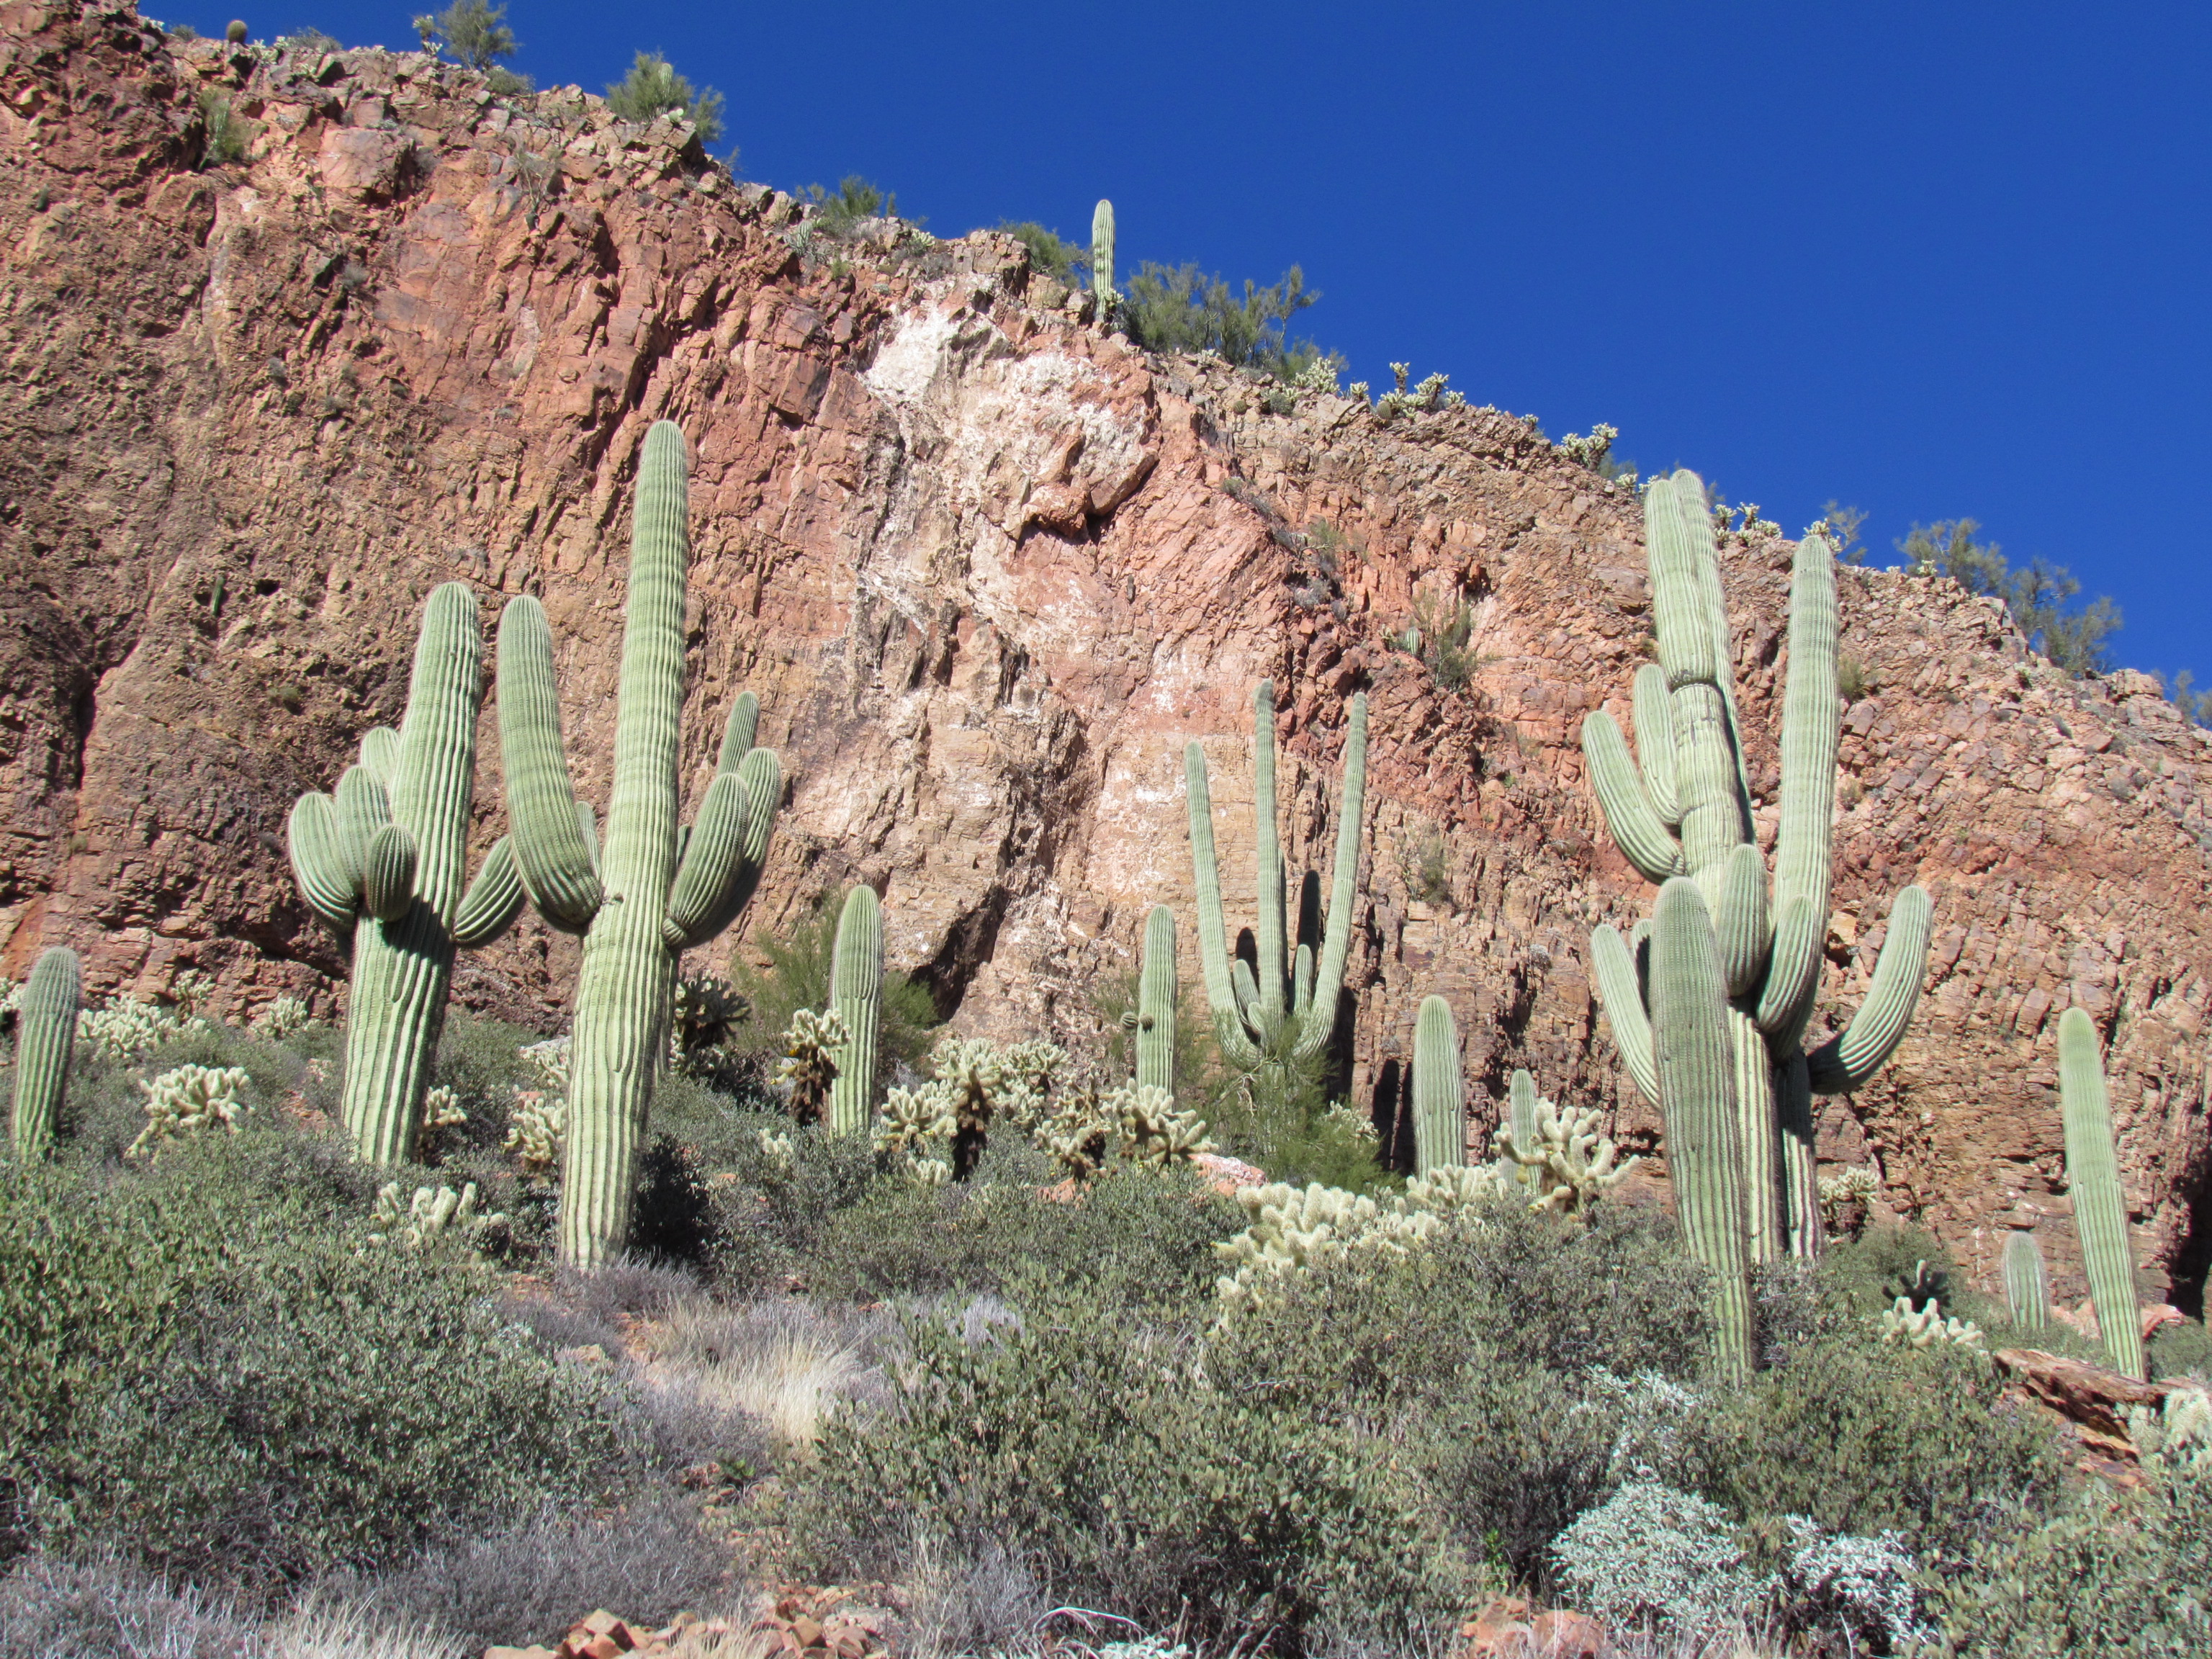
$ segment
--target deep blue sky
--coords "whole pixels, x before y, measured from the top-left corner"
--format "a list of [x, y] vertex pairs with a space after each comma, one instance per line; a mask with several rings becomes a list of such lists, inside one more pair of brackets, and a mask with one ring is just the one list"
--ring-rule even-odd
[[[1363, 5], [838, 3], [757, 7], [510, 0], [519, 71], [599, 91], [644, 46], [725, 93], [742, 175], [786, 186], [864, 173], [942, 235], [1027, 216], [1084, 238], [1096, 198], [1115, 199], [1123, 271], [1148, 257], [1271, 281], [1295, 260], [1326, 298], [1301, 321], [1380, 390], [1394, 358], [1444, 373], [1474, 401], [1537, 414], [1553, 437], [1608, 420], [1644, 468], [1686, 464], [1796, 533], [1832, 496], [1864, 507], [1878, 563], [1913, 520], [1972, 514], [2017, 562], [2041, 553], [2124, 606], [2118, 661], [2212, 678], [2212, 519], [2203, 508], [2208, 347], [2203, 296], [2212, 287], [2212, 8], [2178, 4], [1741, 3]], [[311, 22], [350, 44], [410, 45], [408, 5], [284, 0], [282, 14], [247, 16], [258, 38]], [[149, 3], [211, 32], [225, 17]]]

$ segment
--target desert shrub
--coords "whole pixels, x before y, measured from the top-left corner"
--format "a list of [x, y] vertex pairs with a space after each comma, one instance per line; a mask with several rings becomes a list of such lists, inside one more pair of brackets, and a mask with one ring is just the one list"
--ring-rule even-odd
[[2186, 1320], [2161, 1327], [2145, 1345], [2151, 1377], [2159, 1381], [2191, 1375], [2200, 1378], [2212, 1378], [2212, 1333], [2203, 1320]]
[[1065, 283], [1074, 284], [1088, 280], [1090, 252], [1086, 246], [1069, 241], [1035, 221], [1014, 222], [1002, 220], [997, 230], [1020, 241], [1030, 252], [1032, 270]]
[[0, 1653], [31, 1659], [67, 1655], [69, 1659], [228, 1659], [252, 1650], [254, 1626], [229, 1603], [191, 1588], [172, 1583], [123, 1558], [103, 1553], [77, 1561], [39, 1553], [22, 1557], [0, 1580]]
[[655, 1137], [639, 1158], [637, 1192], [631, 1237], [631, 1249], [649, 1259], [702, 1271], [712, 1262], [719, 1243], [719, 1222], [709, 1188], [696, 1156], [665, 1133]]
[[2026, 568], [2014, 568], [1995, 542], [1977, 542], [1978, 521], [1965, 518], [1923, 526], [1917, 522], [1895, 545], [1914, 574], [1949, 575], [1969, 592], [2001, 598], [2032, 647], [2071, 675], [2106, 672], [2111, 654], [2106, 640], [2122, 627], [2122, 613], [2107, 596], [2078, 610], [2067, 608], [2081, 592], [2080, 581], [2066, 568], [2036, 556]]
[[656, 1314], [696, 1289], [696, 1278], [681, 1267], [630, 1251], [596, 1267], [584, 1268], [564, 1263], [556, 1270], [553, 1281], [556, 1296], [571, 1311], [603, 1324], [616, 1324], [625, 1316]]
[[1054, 1607], [1027, 1560], [994, 1540], [961, 1552], [951, 1550], [923, 1539], [907, 1562], [904, 1581], [908, 1600], [901, 1651], [939, 1655], [1018, 1653], [1030, 1650], [1047, 1613]]
[[441, 13], [416, 16], [414, 24], [427, 49], [449, 51], [459, 62], [481, 72], [489, 72], [519, 49], [512, 31], [503, 25], [507, 9], [490, 5], [488, 0], [457, 0]]
[[2212, 1472], [2152, 1479], [2142, 1492], [2117, 1492], [2091, 1481], [2049, 1519], [2018, 1514], [1975, 1542], [1963, 1563], [1937, 1581], [1931, 1600], [1944, 1625], [1947, 1651], [1974, 1659], [2057, 1659], [2077, 1654], [2121, 1654], [2178, 1659], [2212, 1650]]
[[245, 160], [252, 141], [253, 129], [250, 124], [234, 112], [229, 97], [212, 89], [203, 93], [198, 102], [204, 128], [204, 165], [216, 166], [233, 164]]
[[1748, 1564], [1727, 1512], [1704, 1499], [1654, 1481], [1635, 1481], [1623, 1486], [1603, 1504], [1584, 1514], [1562, 1534], [1553, 1550], [1561, 1578], [1581, 1605], [1615, 1628], [1638, 1629], [1695, 1643], [1749, 1618], [1767, 1593], [1765, 1581]]
[[0, 1173], [0, 1335], [13, 1359], [0, 1382], [0, 1441], [12, 1449], [0, 1486], [0, 1524], [24, 1543], [133, 1548], [158, 1569], [255, 1588], [337, 1564], [392, 1559], [443, 1521], [465, 1525], [553, 1492], [582, 1499], [611, 1492], [638, 1468], [638, 1428], [605, 1388], [547, 1359], [495, 1316], [472, 1274], [401, 1250], [362, 1251], [360, 1234], [299, 1194], [297, 1139], [264, 1131], [173, 1149], [153, 1171], [106, 1176], [60, 1169]]
[[740, 1103], [716, 1101], [695, 1111], [656, 1116], [702, 1170], [708, 1252], [702, 1268], [723, 1291], [735, 1294], [781, 1285], [794, 1273], [834, 1217], [860, 1200], [878, 1177], [878, 1158], [866, 1136], [837, 1136], [821, 1126], [797, 1126], [781, 1114], [758, 1110]]
[[1869, 1321], [1838, 1323], [1797, 1344], [1743, 1390], [1719, 1397], [1692, 1425], [1689, 1461], [1698, 1490], [1727, 1505], [1778, 1547], [1780, 1517], [1800, 1515], [1832, 1530], [1865, 1536], [1895, 1530], [1923, 1559], [1957, 1559], [1975, 1538], [2025, 1504], [2040, 1508], [2057, 1492], [2058, 1471], [2051, 1435], [2000, 1397], [2000, 1383], [1984, 1354], [1942, 1342], [1921, 1350], [1883, 1344]]
[[1131, 1310], [1194, 1304], [1210, 1289], [1215, 1271], [1210, 1245], [1241, 1229], [1241, 1212], [1187, 1172], [1111, 1170], [1079, 1192], [1042, 1191], [1042, 1160], [1022, 1148], [1016, 1178], [993, 1178], [1018, 1156], [994, 1144], [977, 1181], [944, 1187], [921, 1187], [902, 1176], [884, 1176], [860, 1201], [836, 1212], [806, 1259], [804, 1271], [810, 1290], [830, 1299], [864, 1300], [1000, 1290], [1027, 1276], [1049, 1277]]
[[1188, 1328], [1150, 1326], [1081, 1295], [1051, 1304], [1040, 1280], [1018, 1321], [975, 1333], [943, 1316], [913, 1317], [886, 1408], [833, 1419], [799, 1487], [798, 1520], [801, 1551], [825, 1571], [896, 1562], [917, 1533], [963, 1553], [997, 1546], [1036, 1559], [1060, 1598], [1160, 1626], [1182, 1616], [1194, 1632], [1294, 1633], [1322, 1622], [1398, 1630], [1456, 1601], [1467, 1584], [1463, 1565], [1422, 1513], [1417, 1483], [1387, 1439], [1279, 1404], [1261, 1388], [1211, 1385], [1195, 1374]]
[[607, 86], [605, 95], [608, 108], [624, 120], [648, 122], [665, 113], [691, 123], [703, 143], [713, 144], [724, 135], [724, 96], [714, 88], [696, 89], [662, 54], [639, 51], [623, 81]]
[[817, 209], [811, 225], [826, 235], [841, 236], [849, 234], [861, 221], [877, 217], [896, 217], [898, 211], [895, 192], [886, 192], [860, 175], [852, 173], [842, 179], [835, 193], [817, 183], [799, 192]]
[[1130, 277], [1115, 308], [1115, 317], [1133, 343], [1160, 352], [1211, 353], [1234, 366], [1258, 368], [1288, 381], [1307, 371], [1316, 361], [1336, 362], [1308, 340], [1287, 342], [1285, 330], [1290, 319], [1322, 297], [1305, 289], [1301, 268], [1294, 264], [1275, 284], [1264, 288], [1246, 278], [1241, 298], [1218, 275], [1208, 275], [1194, 262], [1174, 268], [1147, 261]]
[[1224, 1058], [1206, 1020], [1180, 1029], [1192, 1032], [1187, 1044], [1199, 1055], [1198, 1112], [1219, 1149], [1263, 1168], [1272, 1179], [1301, 1186], [1312, 1182], [1361, 1192], [1384, 1182], [1385, 1175], [1376, 1160], [1380, 1142], [1356, 1115], [1333, 1109], [1328, 1087], [1329, 1060], [1325, 1053], [1301, 1059], [1294, 1051], [1295, 1028], [1289, 1021], [1255, 1066], [1236, 1066]]
[[696, 1504], [672, 1495], [659, 1495], [605, 1517], [565, 1513], [549, 1507], [486, 1532], [441, 1534], [403, 1567], [374, 1583], [375, 1604], [457, 1632], [476, 1652], [492, 1644], [556, 1643], [568, 1628], [600, 1606], [650, 1616], [700, 1605], [721, 1584], [732, 1562], [728, 1550], [702, 1530]]
[[544, 1088], [542, 1073], [520, 1058], [521, 1048], [543, 1041], [543, 1035], [521, 1026], [454, 1008], [448, 1012], [433, 1064], [431, 1083], [451, 1089], [470, 1117], [469, 1139], [496, 1145], [504, 1133], [515, 1087]]
[[[890, 1316], [787, 1297], [733, 1305], [695, 1300], [678, 1304], [652, 1334], [656, 1354], [665, 1362], [661, 1373], [706, 1408], [733, 1413], [771, 1438], [775, 1451], [811, 1446], [831, 1412], [845, 1399], [880, 1400], [882, 1379], [878, 1365], [896, 1329]], [[755, 1472], [769, 1467], [758, 1448], [746, 1452]]]

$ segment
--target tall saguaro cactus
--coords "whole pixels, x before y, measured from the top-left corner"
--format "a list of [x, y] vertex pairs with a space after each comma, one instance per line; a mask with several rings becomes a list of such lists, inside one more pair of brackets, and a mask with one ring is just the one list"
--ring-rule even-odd
[[299, 799], [289, 818], [289, 854], [297, 884], [311, 910], [353, 945], [342, 1115], [361, 1158], [377, 1164], [406, 1161], [416, 1152], [428, 1074], [442, 1026], [456, 951], [493, 941], [513, 922], [524, 900], [509, 837], [495, 842], [464, 891], [477, 720], [484, 692], [477, 600], [466, 583], [443, 583], [428, 596], [416, 648], [408, 702], [399, 731], [375, 727], [362, 738], [360, 762], [343, 773], [334, 796], [312, 792]]
[[782, 786], [775, 754], [752, 745], [758, 706], [750, 694], [732, 700], [715, 775], [687, 836], [679, 836], [678, 753], [683, 687], [688, 525], [685, 440], [673, 422], [659, 422], [647, 433], [640, 463], [617, 701], [613, 780], [603, 846], [595, 845], [590, 811], [575, 800], [562, 744], [550, 632], [543, 607], [526, 595], [509, 601], [500, 621], [497, 700], [516, 862], [532, 901], [551, 925], [584, 936], [574, 1025], [560, 1235], [565, 1259], [593, 1267], [624, 1248], [630, 1229], [637, 1158], [665, 1048], [679, 952], [714, 938], [738, 917], [758, 883]]
[[834, 1133], [860, 1133], [869, 1127], [877, 1068], [883, 959], [880, 906], [874, 890], [862, 884], [848, 894], [836, 929], [831, 969], [831, 1008], [842, 1022], [847, 1036], [832, 1054], [836, 1070], [830, 1091], [830, 1124]]
[[12, 1146], [19, 1159], [38, 1156], [52, 1141], [74, 1049], [82, 994], [81, 967], [74, 951], [57, 945], [42, 952], [19, 999], [16, 1060], [12, 1096]]
[[1091, 267], [1096, 320], [1102, 330], [1109, 325], [1116, 294], [1114, 286], [1115, 262], [1115, 214], [1110, 200], [1101, 199], [1095, 208], [1092, 231]]
[[[1888, 1060], [1917, 1006], [1929, 933], [1929, 901], [1917, 884], [1899, 893], [1864, 1005], [1840, 1035], [1806, 1052], [1802, 1039], [1814, 1009], [1829, 914], [1834, 797], [1842, 705], [1837, 681], [1838, 617], [1832, 548], [1820, 533], [1808, 533], [1796, 550], [1791, 589], [1781, 749], [1780, 822], [1772, 889], [1753, 831], [1713, 525], [1698, 478], [1685, 470], [1646, 488], [1646, 533], [1659, 659], [1635, 676], [1635, 757], [1610, 714], [1595, 711], [1583, 722], [1583, 754], [1610, 831], [1626, 858], [1662, 890], [1660, 915], [1672, 915], [1676, 981], [1663, 1016], [1678, 1028], [1663, 1031], [1657, 963], [1640, 972], [1637, 951], [1608, 926], [1592, 934], [1593, 975], [1624, 1063], [1644, 1094], [1662, 1106], [1671, 1163], [1691, 1144], [1696, 1181], [1739, 1191], [1712, 1213], [1732, 1216], [1741, 1247], [1723, 1251], [1717, 1233], [1705, 1233], [1698, 1247], [1717, 1274], [1737, 1273], [1788, 1251], [1809, 1259], [1821, 1244], [1811, 1097], [1859, 1088]], [[1727, 1136], [1710, 1120], [1724, 1085], [1735, 1127]], [[1726, 1179], [1709, 1164], [1724, 1149], [1741, 1167]], [[1734, 1289], [1722, 1286], [1723, 1324], [1735, 1319]], [[1678, 896], [1669, 912], [1665, 893], [1684, 881], [1698, 902]], [[1710, 954], [1718, 975], [1692, 973]]]
[[1446, 999], [1432, 994], [1425, 998], [1418, 1012], [1413, 1071], [1413, 1103], [1416, 1175], [1424, 1177], [1437, 1168], [1464, 1166], [1466, 1160], [1466, 1121], [1462, 1053], [1455, 1019]]
[[2075, 1006], [2064, 1012], [2059, 1022], [2060, 1081], [2066, 1164], [2074, 1214], [2100, 1336], [2115, 1368], [2139, 1379], [2147, 1376], [2125, 1202], [2120, 1182], [2100, 1042], [2094, 1023], [2084, 1011]]
[[1208, 775], [1202, 749], [1194, 740], [1186, 749], [1187, 796], [1199, 908], [1200, 953], [1205, 988], [1224, 1056], [1234, 1066], [1260, 1066], [1288, 1031], [1293, 1056], [1304, 1061], [1322, 1052], [1333, 1034], [1349, 949], [1359, 858], [1366, 762], [1367, 707], [1364, 692], [1352, 697], [1344, 754], [1343, 793], [1326, 928], [1302, 905], [1294, 957], [1288, 949], [1285, 881], [1276, 815], [1274, 706], [1272, 682], [1262, 682], [1255, 693], [1255, 779], [1259, 898], [1255, 930], [1257, 965], [1231, 957], [1214, 842]]
[[1139, 1086], [1174, 1091], [1178, 991], [1176, 923], [1173, 911], [1166, 905], [1155, 905], [1147, 916], [1137, 1007], [1135, 1084]]

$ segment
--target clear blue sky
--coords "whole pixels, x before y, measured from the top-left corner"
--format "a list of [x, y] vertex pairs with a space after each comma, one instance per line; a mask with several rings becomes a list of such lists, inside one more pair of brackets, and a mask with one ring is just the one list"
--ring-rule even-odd
[[[2212, 518], [2203, 507], [2212, 250], [2212, 7], [2176, 4], [1918, 3], [1365, 4], [804, 3], [770, 8], [510, 0], [520, 72], [600, 91], [643, 46], [725, 93], [743, 175], [786, 186], [864, 173], [942, 235], [1028, 216], [1083, 237], [1099, 195], [1115, 201], [1122, 269], [1150, 258], [1270, 281], [1295, 261], [1326, 297], [1301, 322], [1380, 389], [1394, 358], [1444, 373], [1473, 400], [1538, 415], [1553, 437], [1609, 420], [1644, 469], [1686, 464], [1796, 533], [1831, 496], [1865, 507], [1878, 563], [1914, 520], [1973, 515], [2016, 562], [2040, 553], [2123, 605], [2118, 662], [2212, 678]], [[282, 13], [246, 17], [258, 38], [311, 22], [350, 44], [410, 44], [408, 5], [284, 0]], [[153, 9], [215, 31], [226, 20], [150, 0]]]

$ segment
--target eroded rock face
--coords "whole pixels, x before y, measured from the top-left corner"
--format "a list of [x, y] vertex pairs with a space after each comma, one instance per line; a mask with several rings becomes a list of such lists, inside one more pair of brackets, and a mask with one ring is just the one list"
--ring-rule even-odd
[[[1176, 905], [1195, 981], [1181, 749], [1206, 744], [1232, 918], [1252, 910], [1249, 695], [1263, 676], [1278, 685], [1288, 850], [1299, 871], [1328, 860], [1346, 697], [1371, 695], [1368, 842], [1352, 964], [1349, 1087], [1364, 1104], [1396, 1087], [1421, 994], [1452, 1000], [1480, 1092], [1525, 1064], [1553, 1095], [1613, 1105], [1626, 1151], [1650, 1150], [1659, 1126], [1614, 1063], [1589, 988], [1588, 927], [1639, 915], [1651, 894], [1610, 847], [1581, 775], [1577, 725], [1601, 700], [1623, 711], [1650, 623], [1637, 505], [1510, 416], [1449, 408], [1383, 421], [1360, 402], [1281, 394], [1223, 367], [1151, 358], [1094, 331], [1003, 237], [817, 245], [790, 200], [719, 175], [681, 125], [624, 125], [573, 88], [510, 101], [416, 53], [299, 58], [162, 40], [127, 11], [56, 3], [0, 9], [0, 296], [6, 333], [0, 500], [0, 905], [12, 972], [48, 942], [76, 945], [94, 988], [160, 991], [186, 964], [214, 972], [235, 1007], [289, 988], [332, 1006], [343, 965], [290, 889], [280, 842], [292, 799], [331, 781], [364, 728], [398, 719], [418, 605], [441, 580], [546, 602], [582, 793], [605, 799], [635, 459], [653, 419], [679, 421], [694, 445], [690, 790], [703, 792], [726, 700], [751, 687], [792, 783], [771, 870], [748, 927], [783, 927], [820, 892], [865, 879], [883, 890], [887, 951], [974, 1030], [1094, 1041], [1093, 987], [1131, 968], [1148, 905]], [[1936, 902], [1935, 961], [1914, 1032], [1873, 1087], [1825, 1108], [1823, 1157], [1879, 1165], [1887, 1207], [1921, 1217], [1993, 1279], [2003, 1228], [2041, 1218], [2062, 1292], [2076, 1293], [2056, 1100], [2055, 1013], [2081, 1001], [2111, 1036], [2114, 1110], [2142, 1258], [2200, 1282], [2212, 1234], [2202, 1026], [2212, 981], [2202, 775], [2212, 756], [2143, 676], [2069, 682], [2027, 654], [2002, 612], [1943, 582], [1863, 570], [1844, 574], [1844, 643], [1875, 689], [1849, 709], [1826, 1008], [1847, 1018], [1863, 989], [1894, 890], [1917, 878]], [[1788, 544], [1732, 537], [1723, 551], [1753, 777], [1771, 840]], [[465, 1000], [552, 1026], [561, 1019], [574, 946], [533, 923], [462, 968]], [[1464, 596], [1473, 608], [1468, 680], [1448, 690], [1389, 636]], [[216, 92], [255, 129], [246, 162], [201, 171], [200, 98]], [[504, 826], [489, 714], [476, 815], [480, 845]]]

